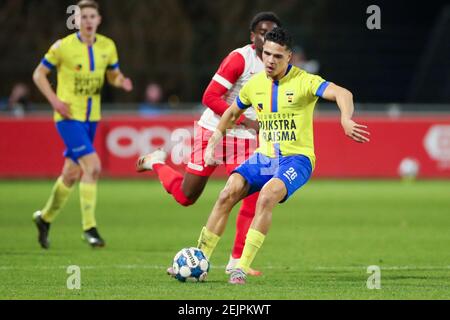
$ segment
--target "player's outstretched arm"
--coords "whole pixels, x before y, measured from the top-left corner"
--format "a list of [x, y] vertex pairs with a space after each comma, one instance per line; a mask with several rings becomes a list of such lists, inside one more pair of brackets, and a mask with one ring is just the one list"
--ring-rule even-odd
[[36, 85], [41, 92], [47, 99], [55, 111], [61, 114], [61, 116], [69, 120], [71, 117], [69, 105], [63, 102], [58, 98], [51, 85], [47, 77], [50, 73], [52, 71], [40, 63], [35, 70], [33, 74], [33, 80]]
[[353, 96], [350, 91], [333, 83], [330, 83], [323, 93], [322, 97], [327, 100], [336, 102], [341, 112], [341, 124], [347, 136], [357, 142], [362, 143], [368, 142], [370, 141], [368, 137], [370, 133], [363, 129], [367, 129], [367, 126], [359, 124], [353, 121], [352, 118], [354, 110]]
[[109, 84], [117, 88], [123, 89], [124, 91], [129, 92], [133, 90], [133, 86], [132, 82], [130, 78], [125, 77], [119, 69], [114, 69], [116, 70], [108, 70], [106, 73], [107, 79]]
[[245, 110], [241, 109], [237, 106], [236, 102], [232, 102], [234, 103], [226, 110], [221, 119], [215, 131], [209, 140], [208, 145], [205, 151], [205, 161], [206, 165], [216, 165], [216, 161], [214, 158], [214, 151], [217, 145], [221, 140], [227, 130], [233, 128], [238, 120], [244, 112]]

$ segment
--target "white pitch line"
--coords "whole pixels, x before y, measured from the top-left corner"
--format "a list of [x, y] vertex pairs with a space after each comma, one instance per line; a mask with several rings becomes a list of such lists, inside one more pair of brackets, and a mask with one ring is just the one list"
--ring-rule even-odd
[[[368, 266], [322, 266], [302, 268], [292, 268], [284, 266], [274, 266], [271, 265], [267, 266], [260, 266], [261, 270], [268, 269], [279, 270], [283, 269], [288, 271], [291, 270], [301, 270], [326, 271], [357, 271], [366, 270]], [[161, 269], [165, 270], [168, 266], [154, 265], [144, 265], [132, 264], [130, 265], [79, 265], [80, 269], [104, 269], [108, 268], [113, 269]], [[404, 266], [379, 266], [381, 270], [395, 271], [408, 270], [414, 271], [415, 270], [450, 270], [450, 265], [444, 266], [410, 266], [406, 265]], [[66, 269], [69, 265], [63, 266], [38, 266], [34, 265], [16, 266], [0, 266], [0, 271], [5, 270], [43, 270]], [[212, 265], [211, 269], [224, 269], [226, 265]]]

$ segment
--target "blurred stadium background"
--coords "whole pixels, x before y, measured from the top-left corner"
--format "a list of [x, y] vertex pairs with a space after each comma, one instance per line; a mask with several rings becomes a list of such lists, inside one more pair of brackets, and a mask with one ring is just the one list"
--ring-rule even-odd
[[[130, 96], [106, 88], [105, 102], [141, 103], [147, 83], [154, 81], [163, 86], [165, 102], [170, 97], [176, 102], [188, 103], [197, 102], [221, 59], [230, 51], [248, 42], [248, 24], [254, 14], [262, 10], [271, 10], [277, 13], [294, 36], [295, 43], [303, 49], [307, 57], [320, 61], [320, 73], [330, 79], [335, 79], [351, 88], [357, 95], [358, 103], [447, 103], [450, 99], [448, 68], [449, 9], [445, 1], [436, 0], [422, 6], [414, 6], [406, 1], [379, 1], [382, 13], [382, 29], [371, 31], [366, 28], [366, 9], [371, 2], [350, 0], [346, 6], [330, 0], [290, 0], [274, 2], [268, 0], [228, 2], [223, 0], [211, 2], [198, 0], [186, 1], [177, 0], [157, 1], [127, 1], [112, 0], [100, 2], [104, 20], [99, 31], [117, 41], [122, 66], [136, 83], [136, 90]], [[1, 82], [0, 92], [2, 96], [8, 96], [15, 82], [24, 82], [32, 87], [30, 98], [33, 102], [43, 102], [42, 97], [31, 84], [30, 73], [53, 41], [69, 33], [66, 27], [66, 9], [73, 1], [31, 0], [2, 0], [0, 4], [0, 24], [3, 30], [1, 37], [0, 65], [2, 76], [9, 80]]]
[[[101, 179], [98, 213], [109, 248], [95, 256], [73, 240], [79, 237], [79, 215], [74, 196], [66, 210], [74, 214], [62, 214], [52, 235], [54, 250], [39, 256], [30, 214], [45, 202], [55, 177], [61, 172], [63, 146], [54, 127], [49, 106], [32, 82], [32, 72], [52, 43], [71, 32], [66, 28], [67, 8], [73, 1], [35, 0], [0, 0], [0, 204], [0, 298], [202, 298], [445, 298], [450, 298], [448, 243], [449, 239], [450, 112], [450, 3], [438, 0], [419, 4], [403, 1], [262, 0], [252, 1], [150, 0], [99, 0], [103, 22], [98, 31], [114, 39], [118, 47], [121, 69], [134, 81], [134, 92], [127, 94], [105, 85], [103, 95], [103, 119], [96, 138], [96, 146], [102, 160], [103, 176], [118, 179]], [[180, 287], [159, 278], [174, 252], [194, 240], [224, 181], [212, 182], [197, 205], [190, 208], [180, 208], [160, 189], [159, 182], [137, 181], [122, 178], [138, 178], [133, 166], [137, 156], [159, 147], [169, 150], [175, 146], [189, 155], [190, 140], [173, 134], [180, 127], [189, 133], [204, 108], [201, 104], [202, 94], [223, 57], [232, 50], [249, 42], [249, 21], [256, 12], [275, 11], [294, 36], [299, 63], [327, 79], [349, 88], [355, 96], [357, 119], [370, 127], [372, 141], [365, 145], [353, 144], [342, 134], [336, 105], [320, 102], [316, 111], [315, 134], [318, 163], [312, 182], [288, 205], [277, 210], [282, 211], [266, 249], [257, 263], [269, 276], [282, 277], [281, 281], [266, 291], [268, 277], [253, 281], [264, 286], [255, 291], [250, 288], [239, 292], [217, 282], [226, 279], [220, 271], [211, 279], [216, 289]], [[80, 295], [65, 291], [65, 266], [70, 263], [87, 266], [88, 284]], [[366, 267], [371, 263], [386, 267], [384, 291], [379, 295], [365, 288]], [[381, 30], [368, 30], [366, 7], [375, 3], [381, 7]], [[226, 263], [232, 231], [228, 230], [216, 266]], [[383, 179], [415, 178], [416, 173], [420, 181], [414, 184], [403, 184], [396, 181], [372, 181]], [[276, 250], [287, 243], [299, 243], [280, 257]], [[170, 160], [182, 169], [183, 155], [176, 153]], [[331, 179], [353, 179], [358, 181], [328, 181]], [[36, 276], [36, 267], [40, 269], [41, 278]]]
[[[255, 13], [262, 10], [271, 10], [277, 13], [294, 36], [298, 64], [348, 88], [354, 93], [357, 113], [372, 128], [373, 144], [364, 148], [359, 148], [346, 143], [335, 124], [328, 125], [327, 117], [338, 112], [334, 104], [320, 103], [317, 112], [316, 135], [319, 159], [317, 177], [396, 177], [402, 160], [412, 165], [419, 164], [422, 177], [450, 177], [450, 135], [448, 126], [450, 110], [450, 8], [446, 1], [433, 1], [425, 6], [414, 6], [406, 1], [381, 1], [381, 30], [369, 30], [366, 26], [368, 1], [350, 1], [345, 7], [334, 1], [241, 1], [231, 4], [227, 1], [137, 1], [100, 1], [103, 20], [99, 32], [114, 38], [119, 49], [121, 68], [134, 80], [135, 90], [129, 95], [105, 85], [103, 95], [104, 120], [97, 139], [105, 165], [104, 174], [126, 176], [135, 157], [156, 147], [171, 148], [170, 135], [177, 126], [190, 127], [204, 108], [201, 104], [202, 94], [223, 57], [229, 52], [249, 42], [248, 22]], [[59, 140], [48, 116], [50, 108], [31, 80], [31, 73], [52, 42], [71, 32], [66, 27], [68, 1], [5, 0], [0, 2], [0, 68], [3, 80], [0, 84], [0, 110], [2, 131], [14, 136], [14, 143], [3, 134], [0, 152], [11, 156], [0, 159], [0, 177], [27, 176], [44, 177], [58, 175], [59, 162], [35, 167], [16, 159], [24, 159], [25, 144], [31, 136], [39, 147], [36, 156], [58, 154], [61, 148], [58, 143], [42, 146], [42, 135]], [[362, 164], [348, 157], [339, 164], [329, 157], [339, 150], [348, 155], [363, 149], [369, 160]], [[108, 140], [115, 128], [124, 129], [124, 114], [129, 130], [113, 136], [117, 141]], [[124, 172], [119, 173], [110, 166], [121, 166]], [[122, 150], [111, 151], [111, 144]], [[390, 151], [390, 158], [380, 156]]]

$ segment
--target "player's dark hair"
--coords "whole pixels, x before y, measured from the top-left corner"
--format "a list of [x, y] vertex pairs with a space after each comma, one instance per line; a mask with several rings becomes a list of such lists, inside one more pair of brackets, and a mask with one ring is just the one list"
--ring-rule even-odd
[[265, 41], [270, 41], [278, 44], [282, 46], [286, 46], [288, 50], [292, 50], [292, 38], [290, 34], [284, 29], [280, 27], [278, 27], [265, 34]]
[[254, 32], [259, 22], [264, 21], [269, 21], [274, 23], [279, 27], [281, 27], [281, 22], [277, 15], [275, 13], [271, 12], [261, 12], [257, 14], [256, 14], [251, 21], [250, 26], [250, 31]]
[[82, 0], [78, 2], [77, 6], [81, 9], [87, 8], [91, 8], [96, 9], [99, 13], [100, 6], [99, 8], [99, 4], [96, 1], [92, 0]]

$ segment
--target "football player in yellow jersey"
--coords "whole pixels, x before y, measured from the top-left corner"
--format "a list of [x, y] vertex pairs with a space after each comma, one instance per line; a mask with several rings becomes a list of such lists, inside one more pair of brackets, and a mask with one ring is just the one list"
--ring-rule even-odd
[[[64, 154], [65, 160], [61, 176], [57, 179], [50, 196], [44, 208], [33, 214], [33, 219], [38, 229], [38, 240], [42, 248], [49, 248], [48, 232], [51, 224], [66, 202], [76, 182], [80, 180], [79, 189], [82, 218], [83, 238], [93, 247], [102, 247], [106, 244], [98, 232], [95, 217], [97, 190], [97, 182], [101, 169], [100, 160], [93, 146], [97, 124], [100, 119], [100, 94], [105, 76], [111, 85], [129, 92], [133, 87], [131, 80], [120, 73], [118, 57], [115, 45], [111, 39], [96, 33], [101, 21], [98, 4], [92, 0], [84, 0], [77, 3], [80, 10], [79, 23], [80, 31], [58, 41], [51, 47], [34, 72], [33, 77], [34, 82], [52, 106], [57, 129], [67, 149]], [[57, 69], [57, 89], [56, 94], [48, 81], [47, 76], [53, 69]]]
[[256, 207], [256, 213], [246, 237], [245, 246], [240, 261], [231, 273], [229, 282], [233, 284], [244, 284], [246, 280], [246, 273], [261, 246], [270, 227], [274, 205], [285, 201], [297, 190], [309, 180], [315, 163], [313, 136], [313, 109], [319, 97], [336, 102], [341, 112], [341, 124], [346, 135], [357, 142], [364, 143], [369, 141], [367, 127], [353, 122], [352, 117], [354, 108], [352, 94], [346, 89], [290, 65], [291, 51], [291, 38], [283, 28], [276, 28], [266, 34], [263, 50], [264, 71], [256, 75], [245, 84], [236, 100], [224, 114], [214, 134], [209, 140], [205, 155], [206, 165], [215, 165], [214, 150], [228, 129], [232, 128], [246, 108], [251, 107], [256, 109], [260, 127], [259, 138], [260, 146], [252, 156], [232, 173], [220, 195], [198, 240], [198, 246], [209, 259], [225, 229], [229, 214], [235, 204], [248, 195], [260, 191]]

